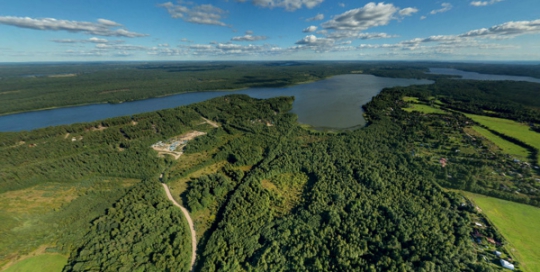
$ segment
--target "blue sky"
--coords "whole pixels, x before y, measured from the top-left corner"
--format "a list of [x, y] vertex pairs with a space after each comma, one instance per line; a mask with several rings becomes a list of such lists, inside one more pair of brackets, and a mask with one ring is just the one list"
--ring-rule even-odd
[[429, 1], [423, 0], [379, 2], [337, 0], [237, 0], [191, 1], [59, 0], [2, 0], [0, 4], [0, 62], [68, 61], [151, 60], [462, 60], [521, 60], [540, 61], [540, 2], [536, 0], [491, 0], [479, 1], [467, 0]]

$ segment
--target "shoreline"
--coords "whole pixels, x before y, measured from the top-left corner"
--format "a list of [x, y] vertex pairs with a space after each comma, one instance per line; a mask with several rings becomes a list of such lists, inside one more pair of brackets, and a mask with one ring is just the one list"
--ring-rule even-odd
[[[19, 114], [33, 112], [52, 110], [56, 109], [65, 108], [69, 108], [92, 105], [108, 104], [112, 105], [146, 100], [156, 98], [160, 98], [189, 93], [212, 92], [229, 92], [240, 91], [245, 90], [251, 88], [266, 88], [264, 87], [240, 87], [242, 88], [226, 89], [211, 90], [195, 91], [190, 91], [174, 93], [148, 97], [144, 98], [127, 101], [122, 101], [117, 103], [101, 102], [94, 102], [79, 104], [75, 104], [63, 106], [55, 106], [43, 108], [28, 110], [19, 111], [4, 113], [0, 113], [0, 117]], [[283, 88], [312, 83], [330, 78], [336, 76], [343, 75], [347, 74], [339, 74], [322, 78], [315, 80], [304, 81], [286, 85], [278, 88]]]

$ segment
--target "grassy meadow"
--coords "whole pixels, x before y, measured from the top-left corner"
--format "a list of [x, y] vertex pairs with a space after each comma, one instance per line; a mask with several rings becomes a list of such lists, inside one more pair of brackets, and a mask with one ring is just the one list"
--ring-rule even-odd
[[505, 140], [486, 129], [479, 126], [473, 126], [472, 129], [476, 132], [495, 144], [498, 147], [505, 153], [513, 156], [522, 160], [527, 160], [528, 154], [529, 156], [529, 151], [521, 146], [515, 144], [511, 142]]
[[403, 110], [407, 112], [411, 112], [415, 111], [427, 114], [445, 114], [446, 112], [438, 108], [432, 107], [424, 104], [420, 104], [410, 103], [408, 108], [402, 108]]
[[[493, 130], [503, 134], [514, 138], [520, 140], [536, 149], [540, 150], [540, 133], [535, 132], [531, 130], [529, 126], [518, 122], [506, 119], [484, 116], [469, 114], [465, 115], [470, 118], [476, 122]], [[538, 155], [538, 159], [540, 162], [540, 155]]]
[[508, 241], [507, 249], [513, 254], [520, 263], [523, 270], [531, 272], [540, 271], [540, 247], [537, 245], [540, 240], [540, 208], [476, 194], [466, 192], [462, 192], [465, 196], [474, 201], [476, 205], [480, 207], [485, 215], [492, 221], [500, 232]]
[[4, 270], [6, 272], [61, 272], [63, 268], [67, 262], [67, 257], [59, 254], [43, 254], [39, 255], [25, 259], [16, 263]]

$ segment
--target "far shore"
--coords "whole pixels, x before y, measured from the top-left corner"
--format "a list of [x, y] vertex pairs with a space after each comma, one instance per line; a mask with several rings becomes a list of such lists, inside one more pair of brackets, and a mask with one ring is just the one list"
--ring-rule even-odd
[[[241, 87], [243, 88], [225, 89], [210, 90], [196, 91], [191, 91], [181, 92], [149, 97], [134, 100], [126, 101], [121, 101], [113, 103], [107, 102], [95, 102], [78, 104], [74, 104], [62, 106], [55, 106], [51, 107], [28, 110], [11, 112], [5, 113], [0, 113], [0, 116], [4, 116], [17, 114], [31, 112], [51, 110], [55, 109], [64, 108], [77, 107], [82, 106], [104, 104], [118, 104], [149, 99], [155, 98], [159, 98], [171, 96], [188, 93], [207, 92], [229, 92], [245, 90], [251, 88], [264, 88], [262, 87]], [[315, 80], [312, 80], [294, 83], [282, 86], [277, 88], [283, 88], [288, 87], [305, 84], [313, 83], [322, 80], [328, 79], [338, 75], [334, 75], [326, 77]], [[345, 74], [338, 74], [343, 75]]]

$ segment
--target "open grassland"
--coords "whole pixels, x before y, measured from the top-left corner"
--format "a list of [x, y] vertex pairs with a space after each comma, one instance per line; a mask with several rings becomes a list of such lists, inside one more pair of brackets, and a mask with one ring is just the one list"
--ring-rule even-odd
[[[529, 126], [518, 122], [506, 119], [484, 116], [469, 114], [465, 115], [470, 118], [476, 122], [493, 130], [508, 136], [519, 140], [533, 147], [538, 150], [540, 150], [540, 133], [535, 132], [531, 130]], [[540, 162], [540, 153], [537, 158]]]
[[466, 192], [462, 192], [469, 198], [474, 201], [476, 205], [480, 207], [501, 233], [509, 242], [508, 248], [515, 256], [521, 264], [523, 271], [540, 271], [540, 247], [537, 245], [540, 240], [540, 208], [485, 196]]
[[406, 96], [402, 98], [404, 99], [403, 100], [406, 102], [418, 103], [420, 102], [418, 98], [416, 97], [412, 97]]
[[67, 262], [67, 257], [59, 254], [44, 254], [25, 259], [16, 263], [5, 270], [5, 272], [61, 272], [63, 268]]
[[513, 156], [522, 160], [526, 160], [529, 154], [529, 151], [523, 147], [515, 144], [511, 142], [507, 141], [484, 128], [477, 126], [473, 126], [472, 129], [476, 132], [495, 144], [498, 147], [505, 153]]
[[[0, 267], [20, 260], [21, 256], [25, 256], [40, 248], [48, 246], [54, 248], [60, 238], [66, 241], [83, 233], [75, 234], [67, 230], [77, 224], [84, 224], [90, 220], [95, 212], [102, 211], [101, 203], [107, 203], [103, 198], [110, 198], [117, 189], [130, 186], [139, 181], [134, 179], [96, 178], [74, 183], [45, 183], [19, 190], [9, 191], [0, 194]], [[81, 213], [79, 209], [86, 209]]]
[[445, 114], [446, 112], [438, 108], [433, 107], [423, 104], [415, 104], [411, 103], [408, 108], [403, 108], [404, 111], [411, 112], [415, 111], [427, 114]]

